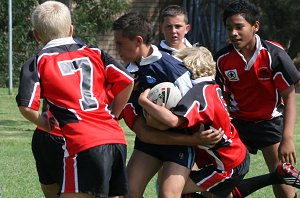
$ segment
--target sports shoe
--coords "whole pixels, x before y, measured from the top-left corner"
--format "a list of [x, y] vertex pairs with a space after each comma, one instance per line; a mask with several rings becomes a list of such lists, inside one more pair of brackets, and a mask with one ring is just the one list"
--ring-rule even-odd
[[293, 186], [297, 188], [300, 188], [300, 172], [293, 166], [289, 163], [282, 163], [280, 164], [279, 164], [276, 170], [276, 172], [280, 178], [281, 178], [285, 185], [286, 184]]

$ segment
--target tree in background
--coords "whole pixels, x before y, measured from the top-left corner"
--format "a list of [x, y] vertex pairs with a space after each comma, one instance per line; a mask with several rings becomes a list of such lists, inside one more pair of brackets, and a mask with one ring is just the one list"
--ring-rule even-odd
[[296, 56], [300, 51], [300, 19], [299, 15], [300, 11], [300, 0], [270, 0], [266, 1], [256, 0], [251, 1], [256, 4], [261, 10], [262, 15], [261, 28], [259, 33], [263, 38], [272, 40], [277, 41], [285, 47], [292, 59], [296, 57]]
[[[248, 0], [255, 4], [260, 8], [262, 16], [261, 24], [259, 34], [262, 38], [276, 41], [282, 44], [288, 52], [293, 60], [300, 51], [300, 19], [299, 15], [300, 11], [300, 0]], [[182, 0], [182, 4], [187, 10], [189, 14], [189, 19], [191, 26], [191, 30], [188, 35], [189, 40], [193, 43], [197, 42], [202, 45], [208, 48], [213, 52], [215, 52], [225, 45], [226, 41], [226, 32], [222, 20], [222, 15], [224, 7], [230, 0]]]
[[[80, 38], [87, 43], [96, 45], [97, 35], [110, 29], [115, 16], [127, 9], [127, 4], [125, 0], [91, 0], [87, 1], [81, 0], [60, 0], [70, 7], [72, 12], [73, 22], [75, 26], [75, 30], [74, 37]], [[31, 11], [37, 4], [46, 1], [44, 0], [12, 0], [13, 18], [13, 83], [15, 87], [18, 84], [20, 68], [24, 61], [25, 61], [37, 52], [39, 45], [34, 39], [32, 32], [31, 21]], [[8, 0], [0, 0], [0, 57], [0, 87], [7, 87], [8, 81]]]

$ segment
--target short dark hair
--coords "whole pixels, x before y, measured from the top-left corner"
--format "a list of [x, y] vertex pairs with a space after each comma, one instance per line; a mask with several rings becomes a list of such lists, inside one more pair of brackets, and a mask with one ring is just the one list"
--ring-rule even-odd
[[112, 26], [113, 31], [118, 31], [122, 32], [122, 36], [132, 40], [137, 36], [141, 36], [143, 39], [145, 44], [147, 45], [151, 44], [153, 37], [153, 28], [149, 21], [142, 15], [140, 13], [136, 12], [130, 12], [125, 14], [120, 17], [113, 23], [113, 28]]
[[180, 15], [184, 15], [184, 20], [187, 25], [188, 23], [188, 18], [186, 10], [182, 7], [178, 5], [170, 5], [166, 7], [161, 11], [160, 18], [160, 23], [163, 23], [166, 16], [167, 17], [174, 17]]
[[234, 0], [236, 1], [231, 1], [226, 7], [223, 14], [223, 22], [226, 27], [226, 22], [227, 18], [237, 14], [239, 14], [243, 16], [247, 22], [248, 22], [252, 25], [254, 25], [256, 21], [259, 21], [261, 17], [258, 9], [255, 5], [246, 0]]

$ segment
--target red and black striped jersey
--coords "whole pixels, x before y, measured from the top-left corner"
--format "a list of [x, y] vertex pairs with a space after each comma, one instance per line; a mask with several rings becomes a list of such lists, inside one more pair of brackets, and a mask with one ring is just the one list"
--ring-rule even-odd
[[204, 80], [196, 84], [184, 95], [172, 112], [177, 115], [185, 118], [187, 120], [180, 128], [190, 128], [194, 131], [199, 129], [200, 125], [204, 125], [206, 129], [210, 128], [215, 129], [223, 128], [224, 134], [221, 141], [218, 142], [212, 149], [204, 146], [198, 146], [196, 150], [197, 154], [196, 163], [200, 166], [211, 163], [215, 164], [216, 168], [220, 170], [230, 170], [242, 163], [246, 155], [246, 149], [244, 145], [241, 141], [235, 128], [231, 123], [229, 115], [227, 111], [225, 101], [224, 102], [220, 87], [210, 78], [205, 77]]
[[261, 40], [257, 34], [256, 37], [256, 51], [248, 63], [241, 53], [231, 45], [229, 45], [218, 52], [216, 56], [217, 64], [217, 68], [216, 81], [221, 85], [223, 89], [228, 95], [230, 99], [230, 112], [232, 117], [252, 121], [256, 121], [265, 120], [282, 115], [282, 106], [283, 102], [279, 93], [300, 80], [300, 74], [297, 70], [291, 59], [281, 46], [277, 43]]
[[[129, 75], [125, 68], [112, 59], [108, 54], [97, 48], [93, 48], [76, 42], [73, 38], [69, 37], [50, 41], [38, 54], [28, 61], [22, 67], [19, 89], [16, 99], [19, 106], [24, 106], [38, 111], [40, 104], [40, 98], [45, 98], [49, 104], [51, 112], [59, 123], [61, 129], [66, 140], [66, 148], [70, 155], [74, 154], [92, 147], [112, 143], [126, 144], [124, 133], [118, 123], [110, 112], [109, 105], [112, 95], [116, 95], [134, 81]], [[107, 95], [107, 89], [109, 89], [110, 96]]]

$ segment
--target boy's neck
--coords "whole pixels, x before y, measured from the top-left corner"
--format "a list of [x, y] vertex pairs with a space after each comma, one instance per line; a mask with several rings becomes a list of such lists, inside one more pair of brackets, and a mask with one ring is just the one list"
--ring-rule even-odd
[[256, 50], [256, 44], [257, 40], [256, 37], [254, 37], [252, 42], [248, 43], [250, 44], [248, 45], [243, 49], [241, 49], [240, 53], [242, 54], [247, 62], [249, 62], [249, 61], [252, 57]]
[[169, 43], [166, 41], [166, 44], [171, 48], [175, 48], [173, 49], [180, 50], [186, 48], [186, 45], [182, 42], [177, 45], [173, 45]]
[[142, 52], [142, 57], [144, 57], [144, 58], [149, 56], [153, 53], [153, 49], [151, 45], [146, 45], [142, 46], [142, 50], [141, 48]]

